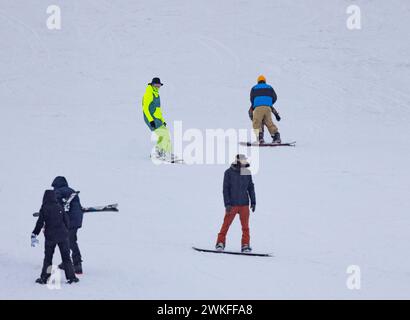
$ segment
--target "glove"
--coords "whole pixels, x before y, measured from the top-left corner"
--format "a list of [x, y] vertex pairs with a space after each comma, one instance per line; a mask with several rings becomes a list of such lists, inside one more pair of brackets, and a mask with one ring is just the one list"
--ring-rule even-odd
[[226, 207], [225, 205], [226, 212], [228, 213], [232, 210], [232, 206], [231, 205], [227, 205]]
[[150, 126], [153, 128], [151, 129], [156, 129], [155, 121], [151, 121], [150, 124]]
[[256, 206], [256, 204], [251, 204], [251, 208], [252, 212], [255, 212]]
[[280, 115], [277, 113], [275, 113], [275, 117], [277, 121], [280, 121], [281, 119]]
[[164, 127], [168, 126], [167, 125], [165, 121], [163, 123]]
[[39, 244], [39, 240], [38, 240], [36, 235], [33, 233], [31, 236], [31, 247], [34, 247]]

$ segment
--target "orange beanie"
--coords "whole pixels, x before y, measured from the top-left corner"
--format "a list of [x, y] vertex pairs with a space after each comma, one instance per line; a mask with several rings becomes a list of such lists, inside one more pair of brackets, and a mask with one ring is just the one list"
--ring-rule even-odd
[[260, 75], [257, 80], [258, 84], [260, 82], [266, 82], [266, 80], [265, 76], [261, 75]]

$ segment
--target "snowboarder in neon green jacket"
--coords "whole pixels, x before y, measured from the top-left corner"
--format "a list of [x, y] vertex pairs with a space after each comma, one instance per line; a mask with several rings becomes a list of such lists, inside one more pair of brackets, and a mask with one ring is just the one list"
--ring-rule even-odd
[[158, 138], [156, 146], [156, 156], [160, 158], [165, 158], [166, 156], [171, 154], [172, 147], [171, 146], [170, 132], [166, 126], [166, 123], [162, 115], [159, 92], [160, 87], [163, 85], [159, 78], [153, 78], [151, 82], [148, 85], [142, 100], [142, 104], [144, 120], [151, 131], [155, 132]]

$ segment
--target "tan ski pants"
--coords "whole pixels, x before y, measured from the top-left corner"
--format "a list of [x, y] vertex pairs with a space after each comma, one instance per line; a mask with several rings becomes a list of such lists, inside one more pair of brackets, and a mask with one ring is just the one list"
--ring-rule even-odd
[[254, 109], [253, 114], [253, 128], [257, 139], [259, 138], [259, 134], [262, 123], [264, 123], [268, 129], [268, 130], [272, 137], [277, 131], [278, 133], [278, 129], [272, 120], [272, 109], [268, 106], [259, 106]]

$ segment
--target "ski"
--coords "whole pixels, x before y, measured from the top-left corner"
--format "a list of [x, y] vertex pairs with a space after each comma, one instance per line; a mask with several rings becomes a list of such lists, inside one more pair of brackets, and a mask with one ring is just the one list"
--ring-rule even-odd
[[239, 144], [243, 146], [254, 147], [272, 147], [287, 146], [291, 146], [295, 147], [296, 145], [296, 141], [292, 141], [294, 142], [280, 143], [268, 143], [250, 142], [240, 142]]
[[108, 211], [113, 212], [117, 212], [119, 211], [118, 206], [118, 204], [112, 204], [104, 206], [84, 207], [82, 208], [83, 212], [106, 212]]
[[241, 255], [250, 256], [269, 257], [273, 257], [271, 254], [267, 253], [255, 253], [251, 252], [247, 253], [236, 251], [228, 251], [224, 250], [222, 251], [207, 249], [205, 249], [194, 247], [191, 248], [193, 249], [200, 252], [215, 253], [222, 254]]
[[[111, 205], [102, 206], [84, 207], [83, 206], [82, 210], [84, 213], [91, 212], [117, 212], [119, 211], [118, 206], [118, 204], [109, 204]], [[37, 217], [39, 216], [39, 212], [35, 212], [34, 214], [33, 212], [33, 217]]]
[[72, 201], [80, 192], [81, 191], [76, 191], [74, 192], [70, 195], [68, 199], [63, 199], [63, 203], [65, 212], [69, 212], [70, 208], [70, 205]]

